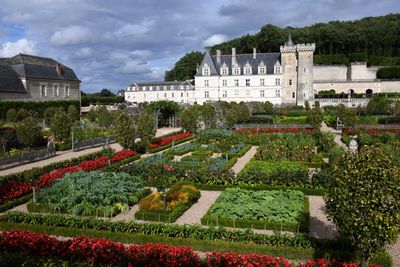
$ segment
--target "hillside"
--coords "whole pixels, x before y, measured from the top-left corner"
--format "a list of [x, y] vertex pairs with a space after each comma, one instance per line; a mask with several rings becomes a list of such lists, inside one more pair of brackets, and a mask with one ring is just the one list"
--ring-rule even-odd
[[[315, 60], [315, 64], [348, 64], [353, 61], [366, 61], [371, 65], [400, 65], [400, 14], [388, 14], [390, 15], [375, 17], [367, 17], [359, 20], [351, 21], [333, 21], [326, 23], [319, 23], [300, 28], [287, 27], [283, 28], [269, 24], [262, 27], [259, 32], [253, 35], [247, 35], [210, 47], [211, 52], [214, 53], [219, 48], [223, 54], [230, 54], [232, 47], [236, 47], [237, 53], [251, 53], [254, 46], [259, 52], [278, 52], [280, 47], [287, 39], [290, 32], [295, 43], [303, 43], [312, 42], [316, 43]], [[174, 68], [165, 77], [166, 80], [173, 80], [192, 79], [198, 62], [198, 53], [195, 61], [188, 63], [188, 54], [177, 62]], [[185, 72], [181, 72], [183, 65], [184, 65]], [[180, 71], [174, 69], [178, 66]], [[182, 64], [182, 60], [186, 63]]]

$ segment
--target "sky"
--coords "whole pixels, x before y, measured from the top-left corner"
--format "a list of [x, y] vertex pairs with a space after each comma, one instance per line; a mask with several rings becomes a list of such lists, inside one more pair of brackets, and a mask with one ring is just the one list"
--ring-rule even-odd
[[264, 25], [270, 23], [282, 27], [291, 26], [296, 27], [334, 20], [353, 20], [368, 16], [377, 16], [400, 12], [399, 0], [288, 0], [284, 1], [278, 0], [0, 0], [0, 57], [9, 57], [19, 53], [25, 53], [54, 58], [74, 70], [78, 77], [82, 81], [81, 88], [84, 92], [96, 92], [104, 88], [108, 88], [115, 92], [126, 87], [133, 82], [163, 80], [165, 71], [172, 68], [177, 60], [190, 51], [204, 51], [204, 47], [223, 42], [247, 34], [254, 34]]

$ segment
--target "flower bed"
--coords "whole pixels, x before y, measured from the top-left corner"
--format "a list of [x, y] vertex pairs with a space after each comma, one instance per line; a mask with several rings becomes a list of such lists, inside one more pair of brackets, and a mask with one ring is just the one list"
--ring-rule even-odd
[[278, 230], [296, 231], [300, 229], [304, 231], [308, 230], [308, 208], [304, 195], [301, 191], [289, 190], [254, 191], [237, 188], [230, 188], [225, 190], [201, 220], [202, 224], [246, 228], [252, 228]]
[[237, 179], [237, 183], [241, 184], [252, 185], [269, 185], [267, 186], [275, 185], [294, 186], [309, 187], [313, 187], [312, 182], [309, 178], [308, 173], [308, 167], [304, 163], [300, 162], [295, 162], [283, 161], [275, 162], [261, 161], [252, 159], [244, 168], [241, 172]]
[[152, 143], [151, 142], [150, 148], [153, 149], [154, 149], [168, 145], [175, 141], [181, 140], [186, 138], [192, 136], [192, 133], [188, 132], [186, 133], [182, 133], [177, 135], [165, 137], [159, 139]]
[[32, 186], [39, 189], [50, 185], [54, 181], [60, 179], [67, 173], [71, 173], [81, 171], [90, 171], [97, 170], [109, 164], [111, 161], [116, 162], [121, 161], [130, 157], [137, 155], [136, 151], [126, 150], [122, 150], [122, 151], [115, 153], [111, 159], [105, 155], [92, 159], [82, 161], [79, 165], [65, 167], [53, 170], [53, 171], [41, 174], [36, 182], [22, 182], [18, 183], [14, 182], [6, 184], [0, 186], [0, 192], [6, 192], [0, 199], [0, 205], [6, 201], [13, 200], [19, 198], [33, 192], [32, 191]]
[[[215, 267], [254, 266], [267, 266], [290, 267], [295, 265], [281, 257], [272, 257], [267, 255], [247, 254], [239, 254], [232, 252], [225, 253], [215, 252], [205, 254], [205, 261], [201, 260], [198, 254], [195, 253], [192, 248], [180, 246], [179, 247], [162, 244], [127, 245], [101, 238], [90, 238], [83, 236], [73, 238], [69, 240], [62, 241], [48, 235], [24, 231], [15, 231], [9, 232], [3, 231], [0, 236], [0, 250], [5, 260], [13, 259], [17, 260], [26, 260], [33, 256], [39, 256], [47, 259], [47, 263], [55, 259], [65, 260], [69, 262], [89, 264], [92, 265], [104, 265], [119, 266], [123, 265], [136, 266], [179, 266], [186, 267], [211, 266]], [[323, 259], [319, 259], [315, 261], [300, 262], [295, 266], [300, 267], [357, 267], [357, 263], [347, 263], [334, 261], [330, 262]], [[10, 257], [16, 253], [21, 253], [16, 257]], [[379, 265], [370, 264], [370, 267], [379, 266]], [[7, 262], [14, 265], [17, 262]]]
[[129, 210], [129, 207], [138, 202], [143, 195], [147, 195], [150, 191], [145, 189], [139, 177], [133, 177], [125, 173], [102, 173], [98, 171], [96, 172], [89, 172], [69, 173], [61, 180], [57, 180], [49, 187], [43, 189], [38, 192], [35, 203], [32, 202], [28, 203], [28, 211], [33, 212], [67, 213], [75, 215], [94, 216], [110, 217], [122, 212]]
[[200, 196], [200, 192], [194, 186], [190, 185], [181, 182], [172, 186], [168, 191], [166, 195], [166, 209], [164, 209], [164, 200], [162, 195], [158, 192], [156, 192], [142, 199], [139, 204], [139, 211], [134, 214], [135, 218], [137, 219], [155, 221], [173, 222], [187, 210], [192, 204], [198, 200]]
[[308, 129], [288, 128], [270, 128], [266, 129], [256, 128], [240, 128], [242, 129], [237, 129], [233, 130], [233, 132], [244, 133], [315, 133], [320, 131], [313, 129]]

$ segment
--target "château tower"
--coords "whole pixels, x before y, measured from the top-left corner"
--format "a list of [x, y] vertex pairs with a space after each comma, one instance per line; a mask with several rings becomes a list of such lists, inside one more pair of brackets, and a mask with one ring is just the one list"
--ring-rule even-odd
[[295, 45], [292, 40], [290, 33], [288, 39], [288, 40], [284, 45], [280, 47], [282, 71], [282, 104], [290, 104], [303, 105], [306, 100], [308, 101], [313, 100], [313, 54], [315, 50], [315, 43], [307, 44], [299, 44]]

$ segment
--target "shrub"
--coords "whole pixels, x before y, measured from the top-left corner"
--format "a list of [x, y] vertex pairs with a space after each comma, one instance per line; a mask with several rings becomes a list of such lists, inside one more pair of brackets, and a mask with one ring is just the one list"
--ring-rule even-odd
[[380, 68], [377, 72], [377, 78], [382, 79], [400, 79], [400, 67], [396, 67], [394, 66], [392, 67], [388, 67]]

